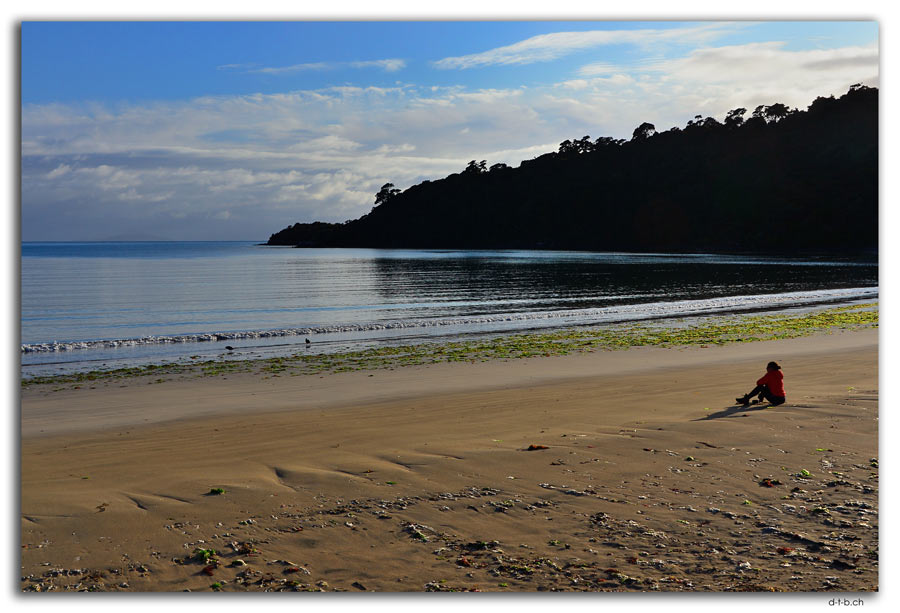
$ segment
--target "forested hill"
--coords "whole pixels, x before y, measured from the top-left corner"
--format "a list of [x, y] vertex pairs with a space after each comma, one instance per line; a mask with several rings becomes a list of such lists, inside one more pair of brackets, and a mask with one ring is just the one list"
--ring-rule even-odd
[[659, 132], [648, 122], [636, 128], [630, 141], [587, 137], [561, 143], [559, 151], [522, 162], [518, 168], [472, 161], [464, 171], [400, 191], [387, 183], [376, 196], [376, 207], [361, 218], [338, 224], [296, 224], [272, 235], [267, 244], [328, 247], [549, 249], [644, 252], [862, 252], [876, 249], [878, 218], [877, 139], [878, 90], [856, 85], [840, 98], [817, 98], [804, 112], [779, 104], [730, 111], [723, 122], [697, 115], [686, 127]]

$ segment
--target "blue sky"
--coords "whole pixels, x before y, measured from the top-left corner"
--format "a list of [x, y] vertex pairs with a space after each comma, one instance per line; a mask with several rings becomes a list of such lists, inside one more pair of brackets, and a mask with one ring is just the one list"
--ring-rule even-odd
[[582, 135], [628, 138], [635, 126], [647, 120], [660, 129], [683, 125], [697, 114], [722, 118], [729, 109], [781, 102], [803, 109], [818, 95], [842, 95], [852, 83], [879, 84], [879, 27], [875, 21], [576, 21], [438, 22], [24, 22], [21, 31], [22, 161], [22, 240], [89, 240], [136, 236], [176, 240], [259, 239], [297, 221], [342, 221], [369, 212], [379, 186], [389, 181], [402, 188], [460, 170], [472, 159], [516, 165]]

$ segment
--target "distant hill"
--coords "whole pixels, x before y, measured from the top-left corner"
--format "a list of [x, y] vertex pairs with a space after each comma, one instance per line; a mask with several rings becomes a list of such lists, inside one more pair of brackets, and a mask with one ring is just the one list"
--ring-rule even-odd
[[791, 109], [782, 104], [730, 111], [723, 122], [697, 115], [686, 127], [659, 132], [648, 122], [636, 128], [630, 141], [585, 137], [561, 143], [559, 150], [522, 162], [518, 168], [472, 161], [464, 171], [399, 190], [387, 183], [376, 196], [372, 212], [344, 223], [297, 223], [272, 235], [267, 244], [320, 247], [548, 249], [640, 252], [740, 252], [771, 253], [810, 252], [870, 252], [877, 249], [878, 213], [878, 90], [856, 84], [842, 97], [819, 97], [805, 110]]

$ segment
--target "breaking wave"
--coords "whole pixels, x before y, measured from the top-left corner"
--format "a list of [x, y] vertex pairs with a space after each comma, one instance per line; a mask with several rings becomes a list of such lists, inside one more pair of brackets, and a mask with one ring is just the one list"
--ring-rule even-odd
[[21, 353], [41, 353], [185, 343], [192, 343], [305, 336], [321, 334], [362, 332], [382, 330], [428, 328], [455, 326], [484, 326], [533, 322], [544, 322], [550, 325], [557, 324], [580, 325], [610, 323], [734, 312], [799, 307], [843, 301], [877, 299], [878, 287], [793, 292], [773, 294], [735, 296], [689, 300], [621, 305], [584, 309], [524, 312], [471, 316], [368, 323], [249, 331], [197, 333], [167, 336], [155, 335], [124, 339], [94, 340], [21, 344]]

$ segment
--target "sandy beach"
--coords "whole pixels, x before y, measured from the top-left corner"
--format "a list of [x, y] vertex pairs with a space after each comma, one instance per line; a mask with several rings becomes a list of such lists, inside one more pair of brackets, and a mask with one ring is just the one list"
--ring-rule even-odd
[[[135, 378], [75, 386], [39, 385], [22, 390], [21, 588], [25, 590], [182, 591], [544, 591], [871, 591], [878, 590], [878, 330], [867, 329], [784, 340], [689, 348], [639, 348], [543, 358], [409, 367], [324, 375], [261, 377], [250, 373], [201, 378]], [[786, 405], [736, 407], [733, 398], [750, 390], [770, 359], [782, 364], [788, 397]]]

